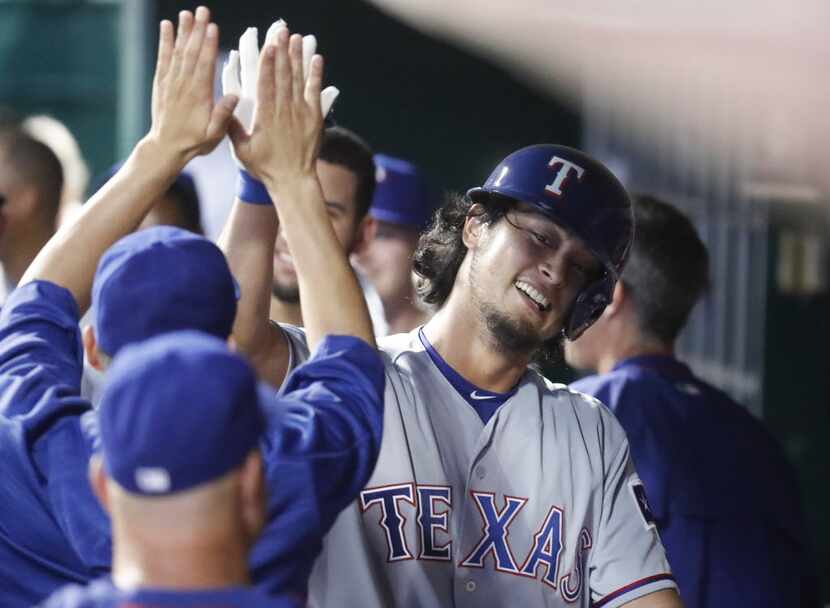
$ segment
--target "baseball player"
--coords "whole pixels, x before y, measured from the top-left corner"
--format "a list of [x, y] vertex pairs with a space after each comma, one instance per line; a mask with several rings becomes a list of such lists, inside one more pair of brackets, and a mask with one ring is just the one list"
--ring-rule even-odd
[[231, 608], [266, 607], [287, 608], [301, 605], [288, 596], [271, 596], [250, 586], [246, 555], [265, 523], [265, 492], [260, 441], [266, 427], [263, 411], [281, 408], [276, 395], [259, 391], [254, 371], [220, 339], [198, 332], [171, 332], [123, 349], [112, 364], [98, 415], [102, 448], [90, 461], [90, 479], [96, 495], [112, 518], [113, 554], [112, 574], [86, 586], [74, 585], [63, 588], [42, 605], [51, 608], [114, 608], [120, 606], [221, 606]]
[[[642, 485], [631, 463], [627, 441], [620, 425], [596, 400], [547, 381], [528, 367], [533, 357], [555, 346], [563, 334], [574, 339], [599, 316], [609, 300], [632, 241], [633, 225], [628, 195], [607, 169], [581, 152], [558, 145], [539, 145], [518, 150], [500, 163], [483, 186], [441, 208], [414, 257], [422, 298], [440, 309], [424, 327], [379, 342], [388, 358], [384, 432], [378, 464], [355, 503], [337, 518], [310, 579], [310, 603], [315, 606], [568, 606], [680, 606], [676, 586], [657, 533], [639, 499]], [[236, 236], [225, 243], [231, 266], [255, 298], [241, 303], [235, 327], [271, 333], [273, 343], [290, 339], [295, 362], [304, 356], [303, 336], [296, 328], [271, 326], [261, 304], [269, 291], [252, 278], [269, 275], [270, 267], [237, 269], [242, 253], [260, 247], [259, 255], [246, 258], [253, 263], [271, 260], [269, 234], [258, 230], [256, 209], [237, 206], [229, 231]]]
[[376, 168], [376, 188], [369, 213], [377, 225], [372, 239], [354, 256], [358, 267], [376, 289], [381, 299], [385, 318], [388, 325], [387, 333], [400, 333], [409, 331], [425, 323], [430, 315], [429, 311], [419, 303], [415, 291], [412, 273], [413, 255], [421, 232], [427, 225], [434, 207], [425, 181], [416, 166], [407, 161], [378, 153], [374, 157]]
[[760, 608], [818, 606], [815, 563], [811, 557], [797, 479], [776, 442], [760, 423], [725, 394], [700, 380], [674, 356], [675, 341], [708, 283], [708, 254], [689, 219], [670, 205], [648, 196], [634, 199], [637, 234], [630, 259], [601, 318], [576, 341], [566, 343], [565, 354], [570, 365], [601, 372], [574, 383], [573, 388], [600, 398], [616, 415], [630, 439], [632, 457], [648, 491], [648, 514], [660, 533], [686, 606], [700, 608], [751, 606]]
[[[84, 338], [91, 363], [103, 367], [127, 345], [181, 328], [198, 328], [224, 340], [230, 334], [236, 308], [237, 286], [219, 249], [195, 234], [169, 227], [144, 230], [111, 243], [136, 226], [158, 195], [164, 192], [190, 157], [210, 149], [221, 137], [234, 107], [232, 98], [213, 106], [211, 81], [218, 35], [206, 9], [200, 6], [195, 15], [183, 10], [175, 43], [171, 23], [162, 22], [154, 96], [153, 126], [115, 177], [88, 204], [76, 223], [63, 229], [45, 245], [0, 315], [0, 466], [4, 483], [0, 485], [0, 576], [4, 606], [30, 606], [67, 582], [85, 582], [107, 572], [110, 565], [109, 522], [87, 486], [87, 463], [97, 441], [95, 412], [78, 393], [82, 362], [78, 318], [92, 300], [94, 327]], [[320, 108], [300, 97], [287, 118], [283, 104], [262, 104], [256, 131], [248, 139], [247, 160], [280, 177], [271, 191], [280, 206], [287, 234], [313, 250], [305, 256], [323, 268], [313, 254], [325, 255], [327, 280], [319, 294], [321, 305], [308, 311], [309, 339], [317, 348], [310, 366], [297, 368], [285, 388], [281, 409], [266, 411], [267, 425], [261, 446], [273, 497], [281, 497], [283, 509], [270, 512], [261, 551], [275, 580], [281, 568], [290, 568], [297, 541], [323, 535], [322, 522], [332, 521], [338, 510], [350, 502], [372, 471], [379, 446], [382, 420], [383, 367], [372, 345], [372, 327], [347, 260], [333, 234], [316, 181], [307, 181], [298, 159], [312, 157], [323, 124]], [[274, 50], [262, 73], [263, 87], [286, 89], [292, 81], [276, 77]], [[323, 66], [315, 58], [307, 86], [318, 95]], [[286, 196], [297, 183], [307, 189], [297, 196]], [[337, 289], [346, 300], [334, 301], [328, 289]], [[275, 131], [283, 133], [278, 145], [260, 145], [276, 140]], [[354, 337], [323, 337], [342, 332]], [[309, 285], [309, 297], [316, 296], [314, 283]]]

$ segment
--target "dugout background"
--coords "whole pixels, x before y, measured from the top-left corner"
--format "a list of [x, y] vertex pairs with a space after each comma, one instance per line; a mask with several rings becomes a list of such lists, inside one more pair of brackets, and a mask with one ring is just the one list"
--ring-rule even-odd
[[[283, 17], [297, 31], [315, 33], [327, 63], [327, 81], [341, 88], [335, 119], [365, 136], [377, 150], [411, 159], [424, 168], [435, 187], [462, 190], [482, 182], [497, 161], [519, 146], [546, 141], [585, 147], [611, 164], [629, 186], [659, 193], [690, 212], [713, 255], [713, 288], [680, 341], [682, 351], [701, 374], [745, 403], [779, 437], [798, 470], [821, 569], [825, 601], [830, 606], [830, 537], [827, 439], [830, 434], [830, 360], [826, 353], [830, 340], [828, 269], [829, 202], [773, 189], [747, 191], [741, 184], [740, 159], [726, 169], [690, 164], [688, 150], [696, 141], [676, 125], [657, 125], [654, 129], [676, 129], [675, 147], [655, 149], [647, 136], [590, 103], [590, 80], [584, 101], [570, 108], [531, 88], [508, 71], [411, 30], [358, 0], [306, 0], [280, 2], [212, 2], [213, 19], [220, 25], [222, 47], [233, 47], [246, 26], [257, 25], [262, 34], [276, 17]], [[77, 136], [94, 176], [125, 155], [149, 125], [149, 96], [159, 18], [174, 19], [181, 8], [195, 8], [195, 3], [160, 0], [39, 1], [0, 0], [0, 104], [22, 115], [47, 112], [62, 120]], [[561, 366], [550, 371], [558, 380], [568, 380], [572, 373]]]

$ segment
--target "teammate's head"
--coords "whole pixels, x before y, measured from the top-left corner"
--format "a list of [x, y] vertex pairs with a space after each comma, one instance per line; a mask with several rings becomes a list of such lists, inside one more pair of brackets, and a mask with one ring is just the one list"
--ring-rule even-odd
[[88, 184], [90, 175], [89, 170], [78, 143], [70, 131], [62, 122], [48, 115], [34, 115], [26, 118], [22, 124], [22, 129], [34, 138], [48, 146], [55, 153], [61, 164], [63, 172], [64, 180], [62, 195], [62, 204], [82, 201]]
[[[332, 127], [324, 130], [317, 166], [317, 172], [335, 233], [339, 241], [348, 253], [359, 251], [370, 238], [375, 224], [367, 214], [371, 203], [375, 186], [375, 170], [371, 149], [365, 141], [353, 132], [341, 127]], [[273, 293], [276, 298], [284, 302], [294, 304], [300, 302], [296, 272], [281, 230], [276, 242], [274, 264]]]
[[647, 194], [634, 197], [634, 210], [637, 234], [628, 263], [615, 290], [613, 301], [598, 322], [579, 339], [566, 345], [566, 358], [572, 366], [589, 369], [599, 369], [602, 357], [616, 355], [614, 345], [625, 344], [639, 351], [650, 348], [660, 351], [672, 351], [677, 337], [685, 325], [692, 309], [708, 286], [708, 254], [692, 223], [680, 210]]
[[[0, 212], [3, 218], [3, 230], [0, 236], [0, 260], [5, 262], [14, 255], [33, 248], [31, 258], [55, 231], [63, 184], [63, 174], [59, 160], [49, 148], [21, 130], [14, 128], [0, 133], [0, 194], [6, 199]], [[27, 267], [30, 260], [22, 266]], [[32, 248], [26, 247], [31, 242]]]
[[89, 361], [97, 367], [103, 367], [100, 355], [115, 356], [125, 346], [159, 334], [186, 329], [196, 329], [225, 340], [230, 335], [236, 311], [237, 287], [224, 256], [215, 244], [202, 237], [178, 228], [162, 226], [136, 232], [117, 241], [101, 258], [93, 281], [92, 296], [93, 325], [84, 331], [84, 344]]
[[139, 229], [165, 225], [178, 227], [196, 234], [203, 234], [199, 197], [194, 180], [188, 173], [183, 171], [177, 177], [166, 193], [158, 199], [140, 225]]
[[412, 270], [413, 255], [421, 232], [427, 225], [434, 205], [425, 181], [416, 166], [404, 160], [379, 154], [375, 157], [376, 173], [376, 189], [369, 213], [376, 223], [376, 229], [373, 237], [356, 258], [361, 269], [377, 291], [384, 303], [394, 300], [411, 300], [413, 293]]
[[[166, 192], [155, 202], [140, 225], [139, 229], [165, 225], [178, 227], [199, 234], [203, 234], [199, 197], [194, 178], [186, 171], [182, 171], [177, 176]], [[96, 177], [92, 190], [97, 192], [111, 179], [123, 165], [123, 161], [119, 161], [110, 167], [107, 171]]]
[[560, 146], [533, 146], [514, 153], [500, 163], [482, 188], [471, 189], [465, 197], [456, 196], [437, 212], [431, 228], [422, 236], [415, 258], [415, 269], [419, 277], [419, 292], [426, 302], [442, 306], [458, 291], [458, 301], [469, 301], [498, 345], [511, 352], [533, 352], [546, 345], [548, 353], [562, 341], [558, 334], [577, 335], [593, 322], [607, 302], [614, 283], [624, 263], [633, 234], [629, 198], [620, 184], [602, 165], [578, 151]]
[[245, 359], [231, 352], [222, 340], [197, 331], [172, 332], [124, 348], [115, 358], [108, 374], [98, 414], [102, 452], [90, 463], [90, 479], [97, 495], [112, 517], [116, 555], [119, 543], [151, 541], [154, 546], [182, 544], [215, 549], [221, 542], [249, 547], [260, 531], [265, 517], [264, 483], [258, 444], [265, 429], [260, 400], [270, 397], [258, 387], [256, 375]]

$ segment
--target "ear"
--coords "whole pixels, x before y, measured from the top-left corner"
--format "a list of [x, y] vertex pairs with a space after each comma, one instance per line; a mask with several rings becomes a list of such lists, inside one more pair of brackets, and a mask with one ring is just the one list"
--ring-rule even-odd
[[462, 233], [462, 240], [465, 246], [470, 249], [477, 245], [485, 228], [485, 224], [482, 220], [481, 212], [482, 210], [480, 204], [472, 204], [466, 218]]
[[240, 485], [242, 508], [242, 517], [251, 545], [259, 535], [265, 524], [266, 516], [267, 502], [265, 482], [261, 455], [258, 449], [250, 452], [242, 466], [240, 474]]
[[377, 223], [375, 219], [367, 214], [360, 222], [357, 229], [351, 253], [356, 255], [360, 255], [371, 241], [373, 240], [377, 229]]
[[88, 468], [88, 476], [91, 487], [98, 500], [105, 511], [109, 513], [109, 500], [107, 492], [107, 486], [108, 482], [100, 454], [95, 454], [90, 457]]
[[97, 370], [102, 371], [104, 370], [104, 366], [98, 351], [94, 328], [90, 324], [83, 329], [82, 336], [83, 346], [86, 357], [91, 366]]
[[609, 317], [614, 316], [619, 313], [627, 299], [627, 291], [621, 280], [618, 280], [616, 283], [612, 293], [612, 299], [603, 313], [604, 315]]

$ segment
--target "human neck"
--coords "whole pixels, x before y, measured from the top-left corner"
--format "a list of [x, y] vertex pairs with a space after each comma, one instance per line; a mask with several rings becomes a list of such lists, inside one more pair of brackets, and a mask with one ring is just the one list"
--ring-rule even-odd
[[638, 333], [610, 342], [611, 346], [608, 350], [600, 355], [596, 370], [601, 375], [609, 372], [620, 362], [630, 358], [642, 356], [674, 356], [674, 345], [647, 338]]
[[122, 528], [120, 536], [114, 536], [112, 578], [116, 586], [124, 589], [149, 588], [198, 590], [251, 585], [247, 564], [248, 549], [239, 539], [227, 538], [209, 540], [194, 534], [195, 539], [191, 544], [170, 541], [164, 534], [144, 535], [140, 538], [134, 538], [131, 532]]
[[383, 300], [384, 317], [388, 327], [388, 334], [393, 334], [409, 332], [416, 327], [425, 323], [430, 317], [429, 313], [420, 308], [414, 304], [414, 293], [408, 298], [403, 297], [397, 298], [389, 298]]
[[270, 309], [270, 318], [275, 321], [302, 327], [303, 323], [301, 308], [300, 304], [287, 302], [280, 300], [272, 295]]
[[502, 393], [510, 391], [525, 372], [530, 359], [530, 354], [514, 354], [501, 351], [494, 343], [494, 339], [483, 325], [477, 314], [471, 314], [448, 301], [423, 328], [428, 340], [446, 362], [463, 377], [481, 389]]

